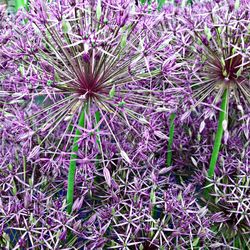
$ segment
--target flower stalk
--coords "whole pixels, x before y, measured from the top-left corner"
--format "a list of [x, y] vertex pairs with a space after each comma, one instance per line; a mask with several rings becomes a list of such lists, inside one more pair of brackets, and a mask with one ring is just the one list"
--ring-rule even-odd
[[170, 125], [169, 132], [169, 138], [167, 152], [167, 167], [171, 166], [172, 160], [172, 149], [174, 133], [175, 126], [174, 122], [176, 115], [177, 114], [173, 113], [170, 116], [169, 121]]
[[[224, 131], [223, 124], [224, 121], [227, 120], [228, 99], [228, 97], [229, 90], [226, 88], [225, 88], [222, 98], [221, 107], [220, 105], [221, 110], [219, 114], [219, 118], [217, 130], [216, 134], [215, 139], [214, 145], [212, 153], [209, 167], [207, 175], [211, 180], [214, 176], [215, 167], [217, 162], [220, 149], [221, 145], [221, 143]], [[208, 186], [205, 190], [205, 195], [206, 199], [209, 199], [209, 191], [211, 187], [212, 186]]]
[[20, 8], [25, 7], [27, 10], [28, 6], [28, 1], [26, 0], [15, 0], [15, 11], [18, 11]]
[[[76, 167], [77, 154], [79, 147], [78, 145], [79, 137], [81, 134], [80, 130], [78, 129], [76, 129], [75, 137], [74, 138], [72, 150], [72, 154], [70, 160], [69, 170], [68, 175], [68, 179], [67, 198], [67, 211], [69, 214], [71, 213], [73, 204], [74, 188], [75, 177]], [[84, 127], [85, 119], [85, 115], [87, 111], [87, 106], [89, 105], [85, 104], [82, 109], [78, 124], [79, 127]]]
[[222, 138], [224, 130], [223, 126], [223, 122], [228, 119], [227, 118], [228, 99], [228, 89], [226, 88], [222, 96], [221, 110], [219, 116], [218, 126], [216, 134], [215, 139], [213, 150], [211, 157], [208, 173], [208, 177], [211, 178], [213, 178], [214, 174], [214, 172], [218, 157], [221, 145]]

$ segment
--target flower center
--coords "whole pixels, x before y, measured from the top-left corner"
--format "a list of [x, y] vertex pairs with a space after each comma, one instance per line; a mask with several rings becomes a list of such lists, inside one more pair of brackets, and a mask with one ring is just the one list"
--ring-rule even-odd
[[222, 72], [224, 80], [227, 81], [234, 81], [238, 78], [237, 73], [240, 69], [240, 65], [242, 64], [242, 56], [240, 55], [238, 55], [234, 57], [226, 60], [225, 63], [224, 71]]

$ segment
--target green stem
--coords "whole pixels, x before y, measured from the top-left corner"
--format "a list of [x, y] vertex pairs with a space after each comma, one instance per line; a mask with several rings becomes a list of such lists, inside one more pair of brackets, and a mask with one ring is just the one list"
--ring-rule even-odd
[[[99, 128], [97, 128], [97, 132], [96, 141], [98, 145], [99, 151], [102, 152], [101, 139], [100, 135], [98, 133], [100, 132]], [[96, 126], [100, 121], [101, 119], [101, 115], [99, 110], [95, 112], [95, 120]], [[97, 154], [96, 159], [96, 169], [100, 169], [100, 155]], [[101, 179], [97, 176], [96, 175], [95, 181], [97, 182]]]
[[165, 4], [166, 0], [157, 0], [158, 4], [158, 10], [160, 11], [164, 4]]
[[27, 157], [23, 156], [23, 178], [25, 183], [26, 181], [26, 164], [27, 166], [26, 158]]
[[[75, 137], [74, 138], [72, 150], [72, 154], [70, 159], [70, 163], [68, 175], [68, 179], [67, 198], [67, 212], [70, 214], [72, 210], [73, 200], [74, 190], [74, 186], [76, 167], [77, 153], [79, 148], [78, 143], [79, 137], [81, 134], [80, 130], [78, 129], [76, 129]], [[85, 105], [82, 109], [78, 124], [79, 127], [83, 127], [84, 126], [85, 118], [85, 113], [87, 108], [87, 104], [85, 104]]]
[[223, 133], [224, 132], [223, 127], [223, 121], [227, 119], [227, 115], [228, 97], [228, 89], [225, 89], [223, 95], [222, 94], [221, 110], [219, 116], [218, 126], [216, 134], [215, 139], [213, 150], [211, 158], [208, 172], [208, 176], [209, 178], [213, 178], [214, 174], [214, 172], [218, 157], [222, 139]]
[[[218, 159], [219, 151], [220, 151], [221, 143], [224, 131], [223, 126], [223, 121], [227, 119], [228, 99], [228, 89], [226, 88], [222, 96], [221, 109], [219, 116], [218, 126], [215, 138], [213, 150], [211, 157], [210, 163], [207, 175], [210, 179], [213, 178], [216, 164]], [[205, 196], [208, 200], [209, 198], [209, 192], [211, 187], [207, 187], [205, 190]]]
[[27, 9], [28, 9], [28, 0], [15, 0], [15, 11], [18, 11], [19, 8], [24, 7]]
[[[95, 116], [96, 124], [98, 124], [99, 123], [101, 119], [101, 115], [99, 110], [95, 112]], [[96, 139], [99, 149], [101, 149], [101, 147], [100, 143], [101, 143], [100, 139], [100, 135], [97, 136], [97, 141]], [[98, 127], [97, 132], [99, 132], [99, 128]]]
[[169, 121], [170, 125], [169, 134], [169, 138], [167, 152], [167, 167], [169, 167], [171, 165], [172, 161], [172, 147], [173, 143], [174, 131], [175, 127], [174, 120], [176, 116], [175, 112], [174, 114], [173, 112], [170, 116]]
[[233, 246], [237, 249], [242, 249], [240, 248], [241, 246], [240, 241], [238, 237], [236, 237], [233, 244], [235, 245]]

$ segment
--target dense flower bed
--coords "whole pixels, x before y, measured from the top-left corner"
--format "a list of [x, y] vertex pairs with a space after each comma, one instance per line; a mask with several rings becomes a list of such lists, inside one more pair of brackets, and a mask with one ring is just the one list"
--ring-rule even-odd
[[223, 249], [249, 249], [250, 223], [250, 148], [249, 144], [250, 128], [250, 7], [248, 1], [220, 0], [196, 2], [187, 6], [179, 3], [162, 5], [160, 9], [156, 2], [140, 5], [128, 0], [79, 0], [48, 1], [30, 1], [28, 11], [21, 9], [14, 15], [8, 15], [0, 5], [0, 249], [7, 249]]

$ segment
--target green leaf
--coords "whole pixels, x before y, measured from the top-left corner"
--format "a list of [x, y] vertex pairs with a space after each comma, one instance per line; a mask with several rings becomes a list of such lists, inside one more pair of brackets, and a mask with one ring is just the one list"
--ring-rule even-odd
[[111, 97], [112, 99], [115, 95], [115, 86], [114, 84], [109, 92], [110, 99]]
[[135, 193], [134, 198], [135, 199], [133, 199], [135, 203], [137, 202], [138, 198], [138, 197]]
[[239, 9], [240, 5], [240, 0], [236, 0], [235, 3], [234, 7], [237, 11]]
[[96, 12], [97, 20], [99, 21], [102, 14], [101, 1], [102, 0], [98, 0], [97, 7], [96, 8]]
[[177, 200], [180, 201], [183, 199], [182, 196], [182, 192], [179, 192], [178, 197], [177, 195]]
[[19, 70], [22, 76], [26, 75], [25, 74], [24, 66], [22, 65], [20, 65], [19, 68]]
[[150, 194], [150, 200], [153, 205], [156, 201], [155, 191], [154, 188], [152, 188]]
[[127, 103], [124, 101], [122, 101], [118, 103], [119, 108], [120, 107], [125, 107], [123, 106]]
[[236, 73], [237, 79], [240, 75], [241, 76], [242, 73], [244, 69], [242, 68], [244, 67], [240, 67], [238, 71]]
[[13, 169], [13, 168], [12, 164], [9, 164], [8, 167], [11, 172]]
[[163, 6], [165, 4], [166, 0], [157, 0], [158, 4], [158, 10], [160, 10]]
[[36, 220], [35, 219], [33, 215], [33, 213], [31, 213], [29, 219], [30, 223], [35, 223]]
[[25, 0], [15, 0], [15, 9], [17, 12], [20, 8], [24, 7], [27, 7], [27, 1]]
[[60, 82], [60, 78], [58, 73], [56, 71], [54, 76], [55, 78], [55, 82]]
[[31, 178], [29, 178], [28, 182], [30, 186], [33, 186], [33, 179]]
[[47, 83], [48, 86], [51, 86], [53, 82], [52, 80], [48, 80]]
[[121, 48], [125, 48], [126, 47], [127, 37], [127, 33], [124, 33], [121, 38]]
[[71, 27], [69, 22], [64, 20], [62, 22], [62, 29], [63, 33], [68, 33], [69, 32]]
[[193, 243], [193, 247], [197, 246], [199, 242], [200, 238], [198, 237], [194, 239], [192, 245]]
[[204, 30], [204, 31], [206, 35], [208, 40], [210, 40], [212, 37], [211, 31], [210, 30], [207, 26], [206, 24]]
[[183, 9], [186, 5], [186, 0], [182, 0], [181, 6]]
[[14, 196], [17, 194], [17, 188], [15, 182], [13, 180], [13, 185], [12, 192]]

